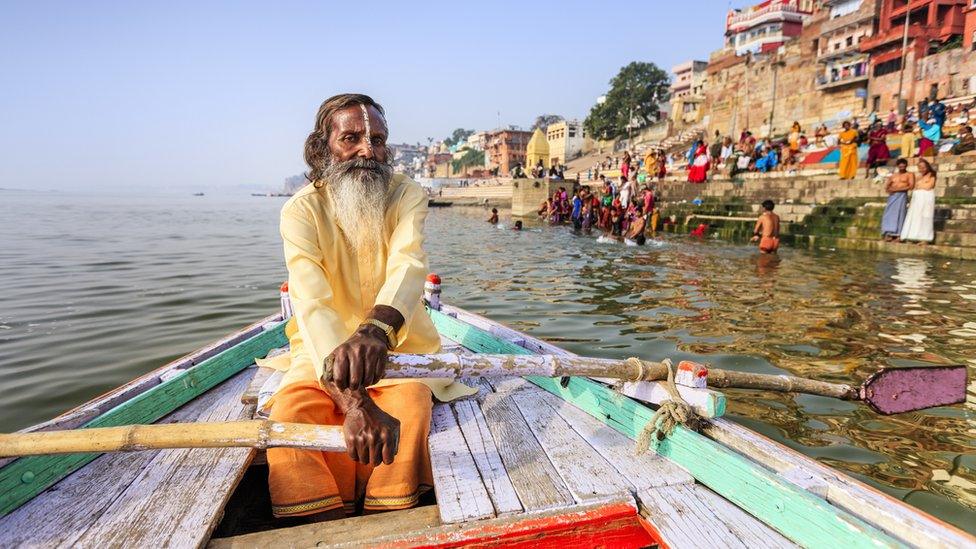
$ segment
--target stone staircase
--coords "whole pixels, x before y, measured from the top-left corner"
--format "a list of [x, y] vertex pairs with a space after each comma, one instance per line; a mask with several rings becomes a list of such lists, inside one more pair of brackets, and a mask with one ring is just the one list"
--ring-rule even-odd
[[932, 245], [885, 243], [880, 238], [880, 224], [886, 197], [883, 179], [858, 179], [851, 181], [839, 181], [834, 173], [805, 172], [801, 175], [771, 174], [745, 174], [734, 180], [718, 177], [704, 184], [693, 184], [673, 178], [658, 184], [663, 206], [663, 216], [669, 219], [667, 230], [683, 233], [702, 222], [710, 225], [712, 232], [730, 240], [745, 241], [751, 236], [754, 222], [763, 200], [772, 199], [777, 205], [775, 211], [781, 216], [783, 241], [794, 245], [818, 248], [840, 248], [885, 251], [917, 255], [931, 255], [976, 260], [976, 157], [944, 157], [937, 161], [936, 239]]

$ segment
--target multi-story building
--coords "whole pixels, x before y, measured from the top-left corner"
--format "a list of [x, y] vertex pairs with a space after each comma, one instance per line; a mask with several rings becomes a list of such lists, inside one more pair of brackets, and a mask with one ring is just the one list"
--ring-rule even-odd
[[549, 125], [546, 131], [546, 137], [549, 147], [550, 163], [563, 164], [579, 155], [582, 149], [585, 133], [581, 122], [577, 120], [566, 120]]
[[470, 149], [481, 151], [485, 150], [488, 137], [488, 132], [484, 131], [476, 132], [469, 136], [466, 141], [466, 146]]
[[730, 10], [727, 16], [726, 31], [726, 47], [735, 51], [736, 55], [743, 55], [747, 53], [763, 53], [775, 51], [787, 41], [799, 35], [802, 29], [803, 23], [814, 11], [814, 0], [766, 0], [756, 5], [742, 10]]
[[492, 170], [497, 169], [500, 176], [508, 176], [517, 162], [525, 166], [526, 156], [526, 147], [533, 133], [513, 128], [488, 131], [486, 146], [487, 167]]
[[867, 104], [867, 91], [869, 75], [869, 54], [861, 50], [860, 43], [874, 35], [877, 23], [880, 0], [826, 0], [821, 9], [811, 20], [819, 23], [820, 35], [815, 41], [818, 62], [822, 68], [816, 78], [816, 88], [822, 92], [824, 97], [824, 110], [834, 112], [850, 112], [863, 110]]
[[[952, 67], [933, 66], [925, 59], [938, 51], [940, 46], [962, 37], [965, 30], [964, 8], [972, 6], [972, 0], [882, 0], [876, 35], [861, 41], [860, 50], [870, 54], [871, 85], [870, 89], [871, 101], [870, 108], [879, 111], [897, 107], [901, 98], [911, 105], [926, 97], [953, 95], [964, 90], [963, 78], [958, 68], [954, 74]], [[903, 40], [907, 32], [907, 42], [903, 50]]]
[[707, 61], [691, 60], [672, 67], [673, 78], [670, 90], [670, 110], [673, 121], [679, 125], [696, 123], [700, 118], [701, 106], [704, 100], [703, 90], [707, 76], [706, 72], [708, 65]]

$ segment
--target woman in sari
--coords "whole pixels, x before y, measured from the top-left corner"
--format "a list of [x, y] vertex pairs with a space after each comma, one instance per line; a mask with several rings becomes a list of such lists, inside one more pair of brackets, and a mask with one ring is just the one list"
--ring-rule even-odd
[[710, 162], [707, 145], [704, 141], [700, 141], [697, 148], [694, 153], [694, 159], [689, 168], [688, 181], [695, 183], [702, 183], [706, 181], [707, 177], [707, 172]]
[[868, 139], [869, 147], [865, 174], [865, 178], [870, 177], [870, 170], [874, 168], [877, 175], [877, 166], [886, 164], [890, 157], [890, 152], [886, 142], [887, 136], [887, 131], [882, 125], [881, 121], [877, 120], [871, 128], [868, 134]]
[[841, 180], [850, 180], [855, 178], [858, 164], [858, 143], [857, 145], [858, 132], [852, 128], [848, 120], [843, 123], [843, 130], [838, 137], [841, 153], [838, 168], [838, 173]]

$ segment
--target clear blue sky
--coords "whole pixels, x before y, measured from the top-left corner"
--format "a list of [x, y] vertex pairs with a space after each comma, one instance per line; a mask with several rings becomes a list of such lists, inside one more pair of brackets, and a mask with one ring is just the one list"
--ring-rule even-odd
[[417, 142], [446, 136], [455, 128], [489, 129], [500, 123], [527, 125], [541, 112], [583, 118], [619, 68], [634, 60], [654, 62], [665, 69], [690, 58], [707, 59], [709, 52], [721, 46], [728, 0], [601, 2], [585, 1], [545, 2], [208, 2], [23, 1], [5, 2], [0, 27], [0, 187], [85, 190], [152, 189], [156, 190], [248, 186], [276, 187], [284, 177], [304, 170], [300, 151], [320, 101], [334, 93], [354, 91], [369, 93], [387, 108], [393, 142]]

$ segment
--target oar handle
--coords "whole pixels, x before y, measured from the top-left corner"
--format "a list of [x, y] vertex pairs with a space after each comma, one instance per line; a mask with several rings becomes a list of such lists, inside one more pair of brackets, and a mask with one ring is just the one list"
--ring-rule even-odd
[[157, 424], [26, 433], [0, 434], [0, 457], [74, 453], [95, 453], [173, 448], [247, 447], [261, 449], [272, 447], [288, 447], [329, 451], [346, 451], [342, 427], [278, 422], [269, 420], [251, 420], [234, 422]]

